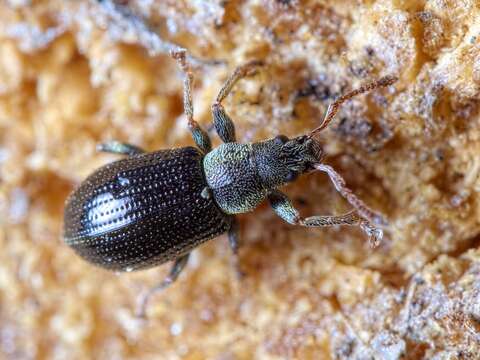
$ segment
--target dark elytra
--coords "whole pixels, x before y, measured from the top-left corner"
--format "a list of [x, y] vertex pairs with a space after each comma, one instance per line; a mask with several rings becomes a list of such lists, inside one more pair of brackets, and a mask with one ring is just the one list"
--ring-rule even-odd
[[202, 154], [192, 146], [178, 149], [166, 150], [137, 155], [103, 166], [86, 179], [81, 185], [68, 199], [65, 210], [65, 242], [87, 261], [107, 269], [128, 271], [152, 267], [177, 258], [185, 254], [202, 242], [222, 234], [230, 228], [231, 218], [220, 210], [211, 198], [201, 197], [202, 190], [207, 186], [202, 167]]

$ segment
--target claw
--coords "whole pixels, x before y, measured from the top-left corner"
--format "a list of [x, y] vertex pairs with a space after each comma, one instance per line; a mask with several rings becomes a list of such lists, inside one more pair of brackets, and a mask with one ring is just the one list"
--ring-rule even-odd
[[366, 233], [369, 239], [370, 246], [375, 249], [380, 243], [383, 237], [383, 230], [373, 225], [369, 222], [365, 220], [360, 222], [360, 226], [362, 230]]
[[136, 317], [139, 319], [147, 320], [147, 310], [148, 304], [153, 296], [166, 288], [174, 282], [173, 278], [167, 277], [162, 283], [157, 286], [150, 289], [144, 293], [139, 297], [135, 313]]

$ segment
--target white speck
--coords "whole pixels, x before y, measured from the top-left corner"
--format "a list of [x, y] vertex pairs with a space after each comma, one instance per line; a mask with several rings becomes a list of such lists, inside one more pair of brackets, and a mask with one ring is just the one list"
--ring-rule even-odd
[[10, 155], [9, 151], [5, 148], [0, 148], [0, 163], [2, 163], [6, 161], [9, 157]]
[[111, 261], [112, 263], [112, 259], [113, 258], [110, 257], [106, 258], [106, 261], [110, 263]]
[[170, 18], [167, 18], [166, 24], [168, 29], [171, 34], [174, 34], [178, 32], [178, 26], [174, 20]]
[[126, 186], [130, 184], [130, 182], [128, 178], [120, 177], [118, 177], [118, 181], [121, 186]]
[[9, 0], [8, 3], [14, 8], [24, 7], [29, 5], [31, 4], [31, 0]]
[[193, 251], [190, 255], [189, 259], [188, 266], [192, 268], [199, 268], [202, 262], [201, 253], [197, 251]]
[[463, 201], [462, 197], [458, 195], [456, 195], [451, 198], [451, 202], [452, 206], [456, 207], [460, 206]]
[[130, 343], [136, 343], [139, 339], [141, 333], [142, 335], [143, 324], [144, 326], [143, 320], [136, 317], [130, 309], [121, 308], [115, 312], [116, 320], [124, 330], [127, 337], [127, 341]]
[[16, 348], [16, 344], [15, 340], [16, 336], [15, 330], [11, 327], [4, 327], [0, 332], [0, 345], [3, 351], [7, 354], [12, 354], [15, 352]]
[[10, 205], [9, 212], [10, 218], [13, 223], [17, 223], [22, 221], [26, 216], [28, 209], [29, 204], [29, 200], [27, 194], [20, 188], [13, 188], [10, 194]]
[[37, 273], [32, 275], [31, 278], [32, 287], [35, 289], [39, 289], [42, 288], [43, 284], [44, 284], [43, 277], [41, 274]]
[[124, 271], [128, 272], [132, 272], [134, 269], [134, 267], [130, 266], [124, 269], [126, 270]]
[[458, 207], [464, 204], [464, 202], [468, 199], [469, 195], [469, 193], [465, 191], [463, 191], [451, 197], [450, 201], [452, 206], [457, 207]]
[[183, 326], [180, 323], [176, 322], [172, 324], [170, 328], [170, 332], [173, 336], [177, 336], [180, 335], [183, 330]]

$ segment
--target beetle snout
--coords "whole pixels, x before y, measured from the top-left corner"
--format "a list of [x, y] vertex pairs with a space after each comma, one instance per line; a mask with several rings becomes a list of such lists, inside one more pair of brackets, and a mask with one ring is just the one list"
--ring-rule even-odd
[[325, 154], [323, 150], [323, 148], [320, 142], [314, 139], [311, 139], [312, 143], [311, 144], [311, 150], [313, 157], [318, 161], [316, 162], [321, 162], [323, 159]]

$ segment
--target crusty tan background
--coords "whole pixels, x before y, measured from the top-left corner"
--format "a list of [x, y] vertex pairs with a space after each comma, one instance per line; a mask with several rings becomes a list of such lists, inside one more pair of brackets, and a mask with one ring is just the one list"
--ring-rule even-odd
[[[132, 316], [138, 296], [165, 276], [168, 266], [137, 273], [114, 274], [93, 267], [79, 259], [61, 240], [62, 206], [69, 191], [97, 167], [118, 157], [95, 153], [95, 143], [111, 139], [127, 141], [151, 150], [192, 144], [182, 112], [180, 72], [166, 55], [151, 56], [132, 34], [124, 33], [94, 1], [70, 1], [2, 0], [0, 10], [0, 358], [21, 359], [480, 359], [480, 6], [477, 0], [377, 0], [284, 1], [251, 0], [213, 1], [141, 0], [128, 2], [162, 37], [189, 49], [198, 59], [224, 59], [225, 65], [196, 67], [195, 116], [205, 127], [212, 125], [208, 107], [228, 74], [238, 65], [254, 57], [267, 63], [255, 76], [241, 82], [225, 103], [236, 124], [240, 141], [255, 141], [281, 133], [294, 137], [318, 125], [326, 108], [335, 96], [369, 79], [393, 73], [401, 78], [394, 86], [358, 98], [345, 105], [335, 122], [323, 135], [328, 160], [369, 205], [383, 212], [392, 224], [379, 248], [372, 250], [361, 232], [354, 228], [324, 230], [297, 228], [281, 222], [266, 205], [240, 218], [243, 243], [240, 257], [248, 276], [240, 282], [235, 276], [225, 235], [199, 248], [177, 283], [152, 301], [146, 323]], [[323, 174], [310, 174], [285, 189], [305, 215], [339, 213], [349, 208]]]

